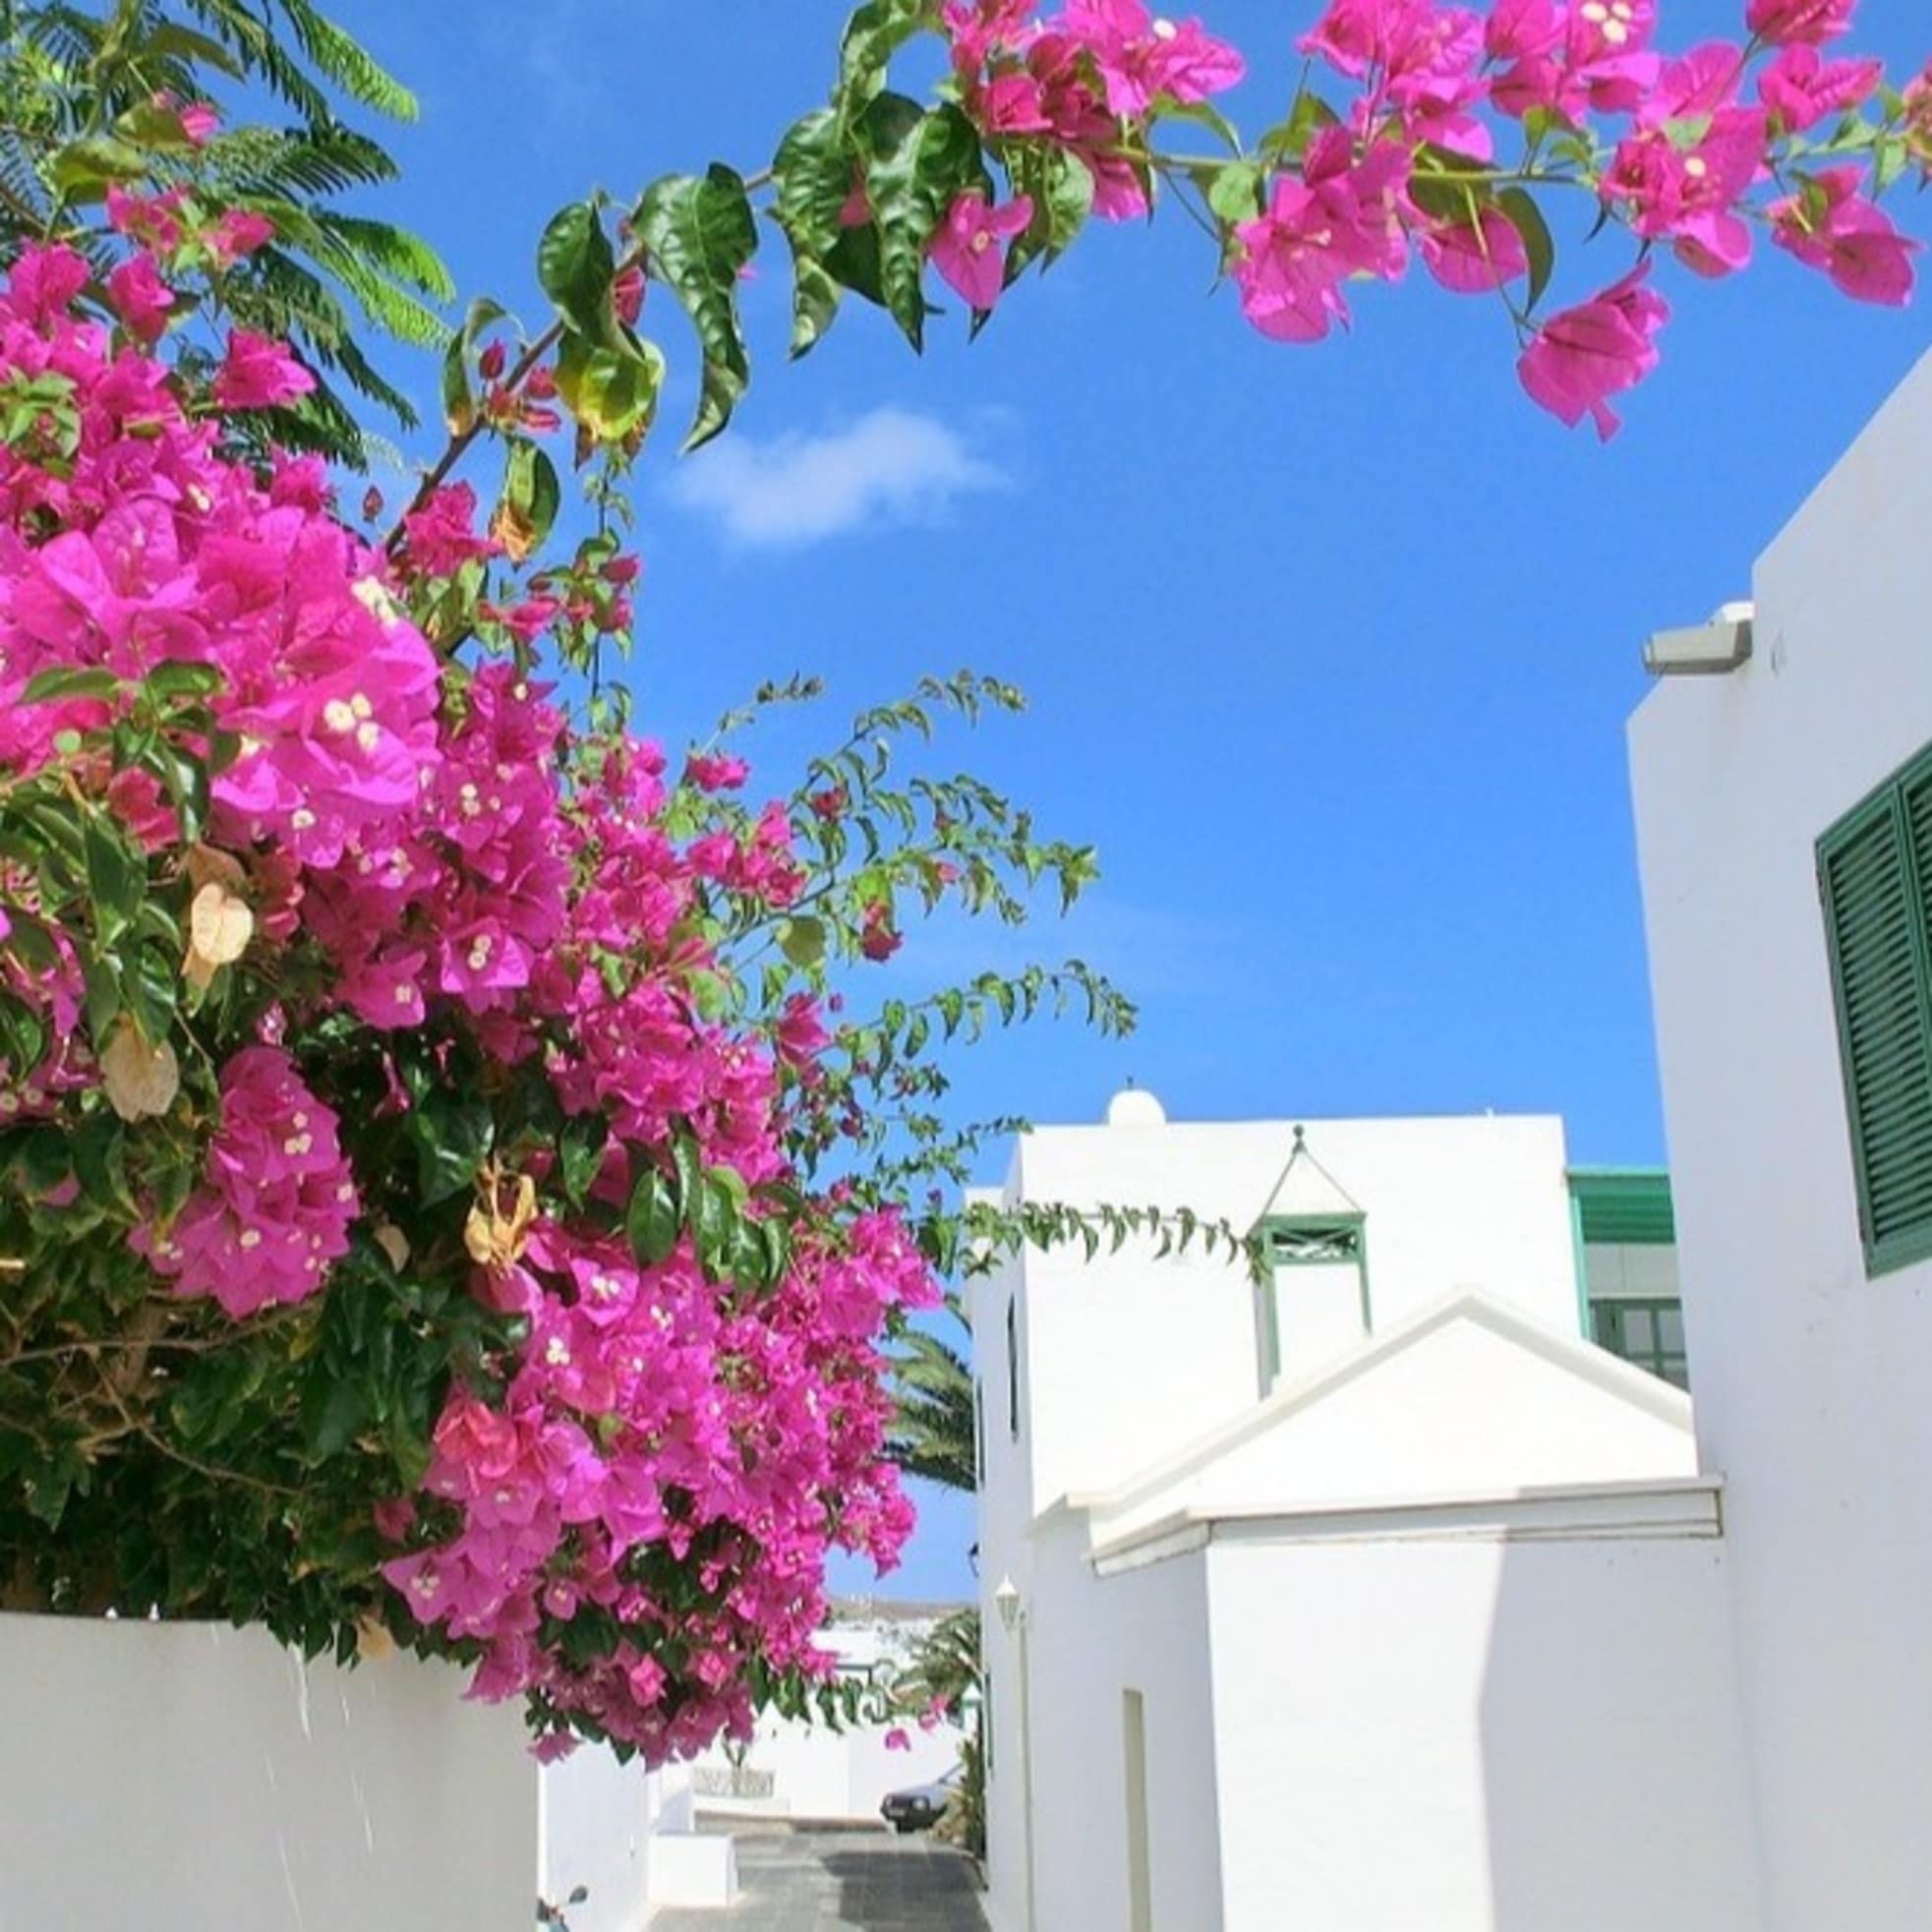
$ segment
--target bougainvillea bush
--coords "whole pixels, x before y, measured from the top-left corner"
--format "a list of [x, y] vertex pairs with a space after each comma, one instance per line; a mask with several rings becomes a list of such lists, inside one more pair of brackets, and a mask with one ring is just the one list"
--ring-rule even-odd
[[[73, 51], [74, 8], [22, 9], [60, 33], [8, 54], [9, 127], [42, 130], [29, 181], [0, 172], [10, 239], [0, 338], [0, 1568], [12, 1607], [257, 1620], [314, 1650], [395, 1642], [471, 1663], [480, 1694], [524, 1697], [543, 1749], [585, 1733], [660, 1759], [814, 1695], [828, 1551], [895, 1558], [911, 1519], [888, 1456], [890, 1340], [963, 1256], [1004, 1238], [1121, 1238], [1137, 1218], [966, 1213], [933, 1191], [967, 1172], [978, 1131], [947, 1126], [939, 1044], [1060, 1004], [1120, 1028], [1132, 1010], [1083, 966], [998, 977], [858, 1015], [864, 971], [900, 949], [909, 914], [944, 903], [1019, 919], [1034, 884], [1074, 897], [1093, 863], [971, 778], [903, 777], [906, 736], [1018, 703], [1002, 683], [962, 674], [868, 714], [795, 785], [763, 801], [730, 732], [673, 758], [633, 730], [618, 665], [640, 581], [623, 485], [652, 432], [668, 360], [644, 325], [673, 297], [702, 353], [698, 440], [722, 431], [750, 375], [734, 290], [758, 244], [757, 194], [791, 247], [801, 353], [850, 293], [884, 308], [916, 344], [942, 286], [983, 321], [1015, 279], [1067, 247], [1088, 215], [1135, 216], [1169, 195], [1200, 215], [1253, 323], [1302, 341], [1345, 319], [1347, 284], [1398, 276], [1413, 251], [1446, 288], [1500, 300], [1532, 397], [1570, 421], [1596, 417], [1656, 361], [1658, 256], [1704, 276], [1742, 265], [1754, 227], [1859, 297], [1903, 300], [1912, 253], [1873, 197], [1932, 162], [1932, 93], [1835, 51], [1848, 0], [1752, 0], [1744, 41], [1663, 59], [1648, 0], [1502, 0], [1487, 16], [1413, 0], [1337, 0], [1304, 44], [1345, 86], [1337, 103], [1304, 83], [1278, 126], [1249, 148], [1212, 104], [1245, 68], [1206, 29], [1117, 0], [864, 5], [847, 28], [834, 98], [787, 133], [768, 170], [668, 177], [623, 212], [590, 200], [559, 212], [538, 253], [552, 319], [532, 335], [487, 298], [446, 338], [439, 384], [448, 441], [396, 513], [346, 472], [364, 451], [313, 362], [369, 367], [309, 289], [295, 345], [258, 324], [296, 286], [282, 241], [321, 234], [302, 179], [251, 176], [198, 82], [244, 70], [243, 12], [209, 3], [185, 23], [160, 4], [120, 5]], [[1582, 191], [1638, 248], [1599, 296], [1544, 318], [1555, 258], [1542, 189]], [[922, 104], [888, 85], [898, 50], [922, 32], [943, 39], [950, 78]], [[400, 245], [369, 226], [325, 231], [393, 264]], [[1177, 156], [1156, 136], [1179, 121], [1226, 151]], [[355, 261], [310, 252], [354, 294]]]

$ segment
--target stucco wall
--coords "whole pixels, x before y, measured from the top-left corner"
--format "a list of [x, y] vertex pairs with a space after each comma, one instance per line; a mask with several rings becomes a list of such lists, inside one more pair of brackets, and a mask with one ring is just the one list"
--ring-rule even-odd
[[[1204, 1565], [1199, 1556], [1102, 1580], [1083, 1561], [1084, 1528], [1070, 1519], [1040, 1537], [1034, 1569], [1037, 1591], [1025, 1610], [1030, 1709], [1035, 1924], [1040, 1931], [1129, 1927], [1128, 1828], [1123, 1692], [1138, 1689], [1144, 1701], [1152, 1922], [1162, 1932], [1210, 1932], [1221, 1923], [1215, 1817], [1213, 1720], [1207, 1669]], [[1026, 1925], [1022, 1826], [1015, 1807], [999, 1814], [1000, 1853], [991, 1865], [989, 1910], [996, 1932], [1019, 1932]], [[1019, 1753], [1019, 1637], [997, 1629], [991, 1639], [1012, 1689], [997, 1775], [1003, 1798], [1016, 1799], [1024, 1772]]]
[[[1227, 1434], [1144, 1489], [1094, 1505], [1096, 1539], [1106, 1540], [1183, 1509], [1219, 1512], [1452, 1495], [1499, 1495], [1521, 1489], [1694, 1475], [1697, 1466], [1689, 1401], [1680, 1392], [1572, 1338], [1549, 1337], [1472, 1303], [1429, 1317], [1388, 1340], [1385, 1349], [1298, 1398], [1292, 1391], [1255, 1411], [1242, 1439]], [[1543, 1346], [1525, 1345], [1525, 1330]]]
[[[714, 1779], [730, 1776], [731, 1763], [722, 1749], [714, 1749], [693, 1762], [696, 1806], [724, 1819], [735, 1816], [880, 1823], [880, 1803], [888, 1791], [936, 1781], [957, 1765], [965, 1732], [955, 1724], [940, 1724], [928, 1732], [910, 1718], [892, 1726], [867, 1725], [837, 1732], [824, 1726], [768, 1719], [760, 1723], [744, 1759], [744, 1770], [771, 1778], [770, 1795], [732, 1797], [710, 1787]], [[886, 1741], [895, 1729], [905, 1732], [907, 1749], [890, 1749]]]
[[[1076, 1248], [1026, 1256], [1023, 1317], [1025, 1386], [1029, 1395], [1029, 1502], [1036, 1511], [1066, 1493], [1109, 1488], [1253, 1404], [1259, 1391], [1253, 1297], [1244, 1269], [1194, 1254], [1160, 1262], [1139, 1242], [1086, 1265]], [[1553, 1118], [1478, 1118], [1306, 1122], [1307, 1148], [1366, 1215], [1371, 1300], [1377, 1332], [1460, 1288], [1480, 1288], [1571, 1335], [1579, 1326], [1562, 1124]], [[1187, 1206], [1246, 1231], [1266, 1207], [1294, 1148], [1293, 1122], [1043, 1129], [1023, 1142], [1016, 1168], [1025, 1199], [1086, 1205], [1101, 1201]], [[1328, 1205], [1336, 1196], [1304, 1165], [1290, 1184], [1290, 1204]], [[1002, 1417], [1003, 1388], [988, 1379], [989, 1429]], [[1293, 1356], [1292, 1319], [1284, 1323], [1284, 1352]]]
[[1730, 1563], [1774, 1932], [1903, 1932], [1932, 1923], [1932, 1844], [1922, 1800], [1932, 1763], [1932, 1541], [1924, 1528], [1932, 1475], [1932, 1264], [1866, 1279], [1814, 855], [1818, 835], [1932, 737], [1932, 359], [1925, 361], [1757, 564], [1755, 657], [1733, 675], [1667, 682], [1641, 708], [1630, 730], [1637, 820], [1688, 1332], [1704, 1459], [1728, 1478]]
[[609, 1749], [587, 1743], [567, 1758], [544, 1768], [541, 1777], [541, 1892], [547, 1901], [559, 1904], [580, 1885], [588, 1890], [585, 1902], [569, 1909], [570, 1932], [640, 1932], [649, 1919], [651, 1834], [657, 1822], [657, 1783], [638, 1760], [622, 1766]]
[[538, 1777], [516, 1710], [463, 1702], [461, 1672], [394, 1656], [351, 1671], [301, 1661], [256, 1630], [0, 1615], [0, 1932], [370, 1932], [377, 1927], [463, 1928], [463, 1932], [529, 1932], [538, 1871]]
[[1214, 1545], [1207, 1551], [1227, 1932], [1758, 1932], [1719, 1545], [1716, 1541], [1580, 1541]]

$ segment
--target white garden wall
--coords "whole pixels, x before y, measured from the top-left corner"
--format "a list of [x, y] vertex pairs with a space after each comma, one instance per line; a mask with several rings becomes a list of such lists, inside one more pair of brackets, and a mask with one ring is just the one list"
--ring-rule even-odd
[[541, 1777], [541, 1893], [547, 1901], [559, 1904], [580, 1885], [588, 1891], [584, 1903], [569, 1909], [570, 1932], [640, 1932], [650, 1916], [652, 1834], [659, 1824], [659, 1784], [638, 1759], [622, 1765], [608, 1748], [587, 1743], [567, 1758], [544, 1768]]
[[[957, 1764], [965, 1734], [958, 1726], [943, 1723], [927, 1732], [913, 1720], [901, 1720], [891, 1727], [865, 1725], [835, 1733], [829, 1727], [768, 1718], [760, 1722], [737, 1774], [723, 1749], [715, 1747], [691, 1763], [695, 1808], [716, 1817], [781, 1817], [794, 1820], [878, 1824], [882, 1798], [891, 1790], [936, 1781]], [[895, 1727], [904, 1731], [907, 1749], [888, 1748], [887, 1739]]]
[[[1866, 1279], [1814, 852], [1818, 836], [1932, 738], [1932, 359], [1925, 360], [1756, 566], [1755, 655], [1731, 675], [1672, 679], [1655, 691], [1632, 721], [1631, 752], [1665, 1102], [1699, 1434], [1706, 1465], [1727, 1474], [1729, 1563], [1773, 1932], [1918, 1932], [1932, 1922], [1932, 1845], [1923, 1797], [1932, 1777], [1932, 1538], [1925, 1532], [1932, 1486], [1932, 1263]], [[1660, 611], [1660, 626], [1697, 615]]]
[[1292, 1925], [1376, 1932], [1758, 1932], [1758, 1917], [1719, 1541], [1611, 1538], [1598, 1531], [1535, 1543], [1446, 1536], [1440, 1541], [1218, 1542], [1207, 1551], [1227, 1932], [1277, 1932]]
[[0, 1615], [0, 1932], [529, 1932], [538, 1872], [538, 1768], [527, 1752], [518, 1711], [464, 1702], [461, 1672], [396, 1656], [345, 1671], [325, 1662], [307, 1666], [259, 1631], [214, 1626]]

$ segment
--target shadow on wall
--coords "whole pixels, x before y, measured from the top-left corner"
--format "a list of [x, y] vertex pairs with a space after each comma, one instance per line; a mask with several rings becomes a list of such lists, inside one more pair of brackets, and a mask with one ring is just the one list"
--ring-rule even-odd
[[1720, 1540], [1618, 1538], [1503, 1545], [1479, 1719], [1495, 1932], [1762, 1932]]

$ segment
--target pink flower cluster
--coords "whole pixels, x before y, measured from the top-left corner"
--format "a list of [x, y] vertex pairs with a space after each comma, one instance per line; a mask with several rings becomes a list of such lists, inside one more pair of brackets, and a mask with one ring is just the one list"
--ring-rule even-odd
[[[1192, 19], [1180, 23], [1153, 16], [1141, 0], [1070, 0], [1055, 17], [1038, 19], [1038, 0], [947, 0], [942, 19], [967, 112], [985, 135], [997, 139], [1042, 139], [1078, 157], [1094, 179], [1094, 210], [1108, 220], [1125, 220], [1147, 211], [1143, 176], [1121, 146], [1121, 123], [1144, 117], [1157, 99], [1196, 105], [1238, 84], [1246, 68], [1240, 54]], [[996, 210], [976, 192], [958, 198], [932, 244], [932, 258], [941, 274], [976, 311], [989, 311], [1001, 294], [1006, 242], [1027, 228], [1033, 204], [1025, 196]]]
[[[838, 1246], [806, 1250], [768, 1301], [751, 1308], [723, 1303], [684, 1246], [655, 1267], [641, 1268], [623, 1245], [545, 1224], [494, 1290], [532, 1321], [531, 1340], [500, 1409], [459, 1392], [439, 1422], [426, 1491], [459, 1515], [459, 1534], [383, 1565], [419, 1619], [487, 1646], [477, 1683], [484, 1692], [536, 1688], [549, 1712], [580, 1719], [659, 1759], [700, 1747], [723, 1727], [742, 1733], [752, 1715], [744, 1683], [752, 1659], [814, 1672], [826, 1666], [812, 1639], [824, 1613], [823, 1553], [827, 1535], [889, 1563], [910, 1526], [909, 1508], [880, 1458], [890, 1412], [874, 1339], [889, 1308], [929, 1306], [933, 1294], [920, 1257], [895, 1215], [860, 1216]], [[628, 1560], [657, 1548], [697, 1568], [703, 1608], [674, 1610], [661, 1581]], [[616, 1648], [572, 1666], [561, 1628], [593, 1611], [612, 1611], [626, 1633]], [[687, 1653], [680, 1685], [661, 1657], [673, 1638]]]
[[[366, 1225], [399, 1268], [451, 1265], [393, 1151], [393, 1116], [412, 1104], [392, 1063], [407, 1049], [433, 1066], [459, 1044], [491, 1084], [537, 1076], [561, 1115], [604, 1123], [602, 1163], [572, 1208], [543, 1149], [479, 1179], [478, 1224], [506, 1230], [455, 1262], [470, 1293], [511, 1324], [486, 1383], [452, 1382], [422, 1493], [383, 1504], [379, 1524], [399, 1552], [384, 1572], [428, 1633], [481, 1648], [480, 1693], [530, 1695], [551, 1733], [580, 1724], [665, 1756], [749, 1722], [753, 1668], [816, 1669], [826, 1553], [835, 1544], [892, 1562], [911, 1520], [883, 1447], [890, 1407], [879, 1342], [891, 1314], [934, 1299], [925, 1262], [897, 1215], [857, 1212], [838, 1194], [785, 1208], [792, 1260], [762, 1295], [707, 1275], [686, 1240], [656, 1267], [639, 1266], [620, 1228], [633, 1182], [683, 1135], [741, 1191], [790, 1184], [786, 1116], [829, 1042], [814, 1000], [794, 993], [764, 1035], [715, 1019], [701, 992], [730, 970], [700, 935], [710, 901], [791, 906], [807, 883], [787, 811], [738, 807], [743, 762], [715, 753], [693, 759], [674, 811], [709, 828], [673, 836], [663, 754], [628, 737], [578, 742], [546, 687], [509, 661], [445, 666], [405, 613], [412, 592], [499, 559], [466, 489], [442, 490], [410, 516], [395, 568], [339, 523], [321, 465], [280, 458], [263, 477], [228, 459], [150, 348], [147, 321], [173, 298], [123, 276], [118, 330], [77, 313], [90, 271], [57, 248], [25, 253], [0, 299], [0, 385], [52, 380], [79, 431], [0, 447], [0, 770], [18, 779], [54, 764], [153, 854], [155, 892], [213, 877], [236, 927], [219, 968], [274, 988], [267, 1016], [228, 1047], [199, 1184], [172, 1219], [153, 1212], [129, 1244], [178, 1296], [210, 1297], [237, 1319], [319, 1292]], [[212, 670], [207, 707], [233, 754], [215, 775], [203, 848], [186, 855], [168, 795], [103, 747], [131, 692], [22, 704], [27, 682], [49, 669], [105, 668], [133, 684], [173, 664]], [[52, 1045], [41, 1068], [0, 1070], [0, 1107], [54, 1116], [102, 1084], [84, 1040], [79, 970], [30, 973], [8, 949], [7, 984], [45, 1007]], [[363, 1029], [353, 1059], [390, 1066], [386, 1106], [328, 1105], [344, 1018]], [[237, 338], [213, 379], [264, 401], [287, 390], [285, 351]], [[185, 209], [145, 203], [119, 211], [155, 249], [186, 248]], [[564, 1640], [589, 1612], [617, 1633], [600, 1648]], [[33, 911], [32, 881], [0, 877], [8, 906]], [[542, 1206], [514, 1222], [490, 1205], [526, 1193]], [[617, 558], [600, 579], [617, 601], [635, 573]]]
[[[1263, 209], [1233, 226], [1233, 270], [1248, 321], [1275, 340], [1314, 342], [1347, 320], [1346, 283], [1400, 277], [1415, 244], [1434, 277], [1454, 292], [1496, 295], [1532, 272], [1525, 237], [1500, 202], [1444, 189], [1444, 161], [1467, 161], [1472, 182], [1495, 161], [1498, 126], [1536, 118], [1535, 144], [1568, 131], [1610, 151], [1596, 188], [1606, 211], [1702, 276], [1728, 275], [1751, 259], [1751, 219], [1767, 219], [1776, 243], [1858, 299], [1897, 305], [1909, 296], [1914, 249], [1871, 200], [1862, 164], [1777, 171], [1794, 189], [1763, 206], [1750, 201], [1773, 177], [1782, 145], [1875, 98], [1883, 78], [1879, 61], [1834, 57], [1827, 49], [1849, 29], [1854, 0], [1747, 0], [1748, 44], [1715, 41], [1672, 60], [1656, 50], [1657, 0], [1493, 0], [1486, 10], [1423, 0], [1334, 0], [1299, 46], [1354, 87], [1345, 112], [1317, 115], [1292, 164], [1273, 163]], [[1042, 142], [1078, 156], [1094, 176], [1096, 211], [1116, 220], [1146, 209], [1144, 122], [1164, 104], [1197, 105], [1241, 80], [1241, 58], [1198, 24], [1154, 19], [1138, 0], [1072, 0], [1051, 20], [1036, 19], [1036, 0], [950, 0], [943, 21], [967, 111], [997, 149]], [[1531, 395], [1573, 423], [1589, 415], [1608, 436], [1617, 422], [1607, 401], [1654, 368], [1665, 304], [1652, 294], [1632, 304], [1629, 279], [1525, 332], [1521, 377]], [[957, 200], [930, 247], [937, 269], [976, 310], [990, 309], [1004, 285], [1007, 243], [1033, 218], [1025, 196], [996, 209], [977, 191]], [[1932, 162], [1932, 114], [1921, 85], [1906, 100], [1905, 136], [1923, 165]]]
[[211, 1297], [235, 1319], [245, 1318], [267, 1307], [298, 1302], [317, 1292], [330, 1263], [348, 1252], [350, 1228], [360, 1212], [358, 1191], [337, 1139], [338, 1117], [310, 1091], [285, 1052], [264, 1046], [242, 1049], [221, 1070], [220, 1122], [207, 1151], [205, 1180], [166, 1233], [146, 1226], [135, 1233], [132, 1243], [183, 1297]]

